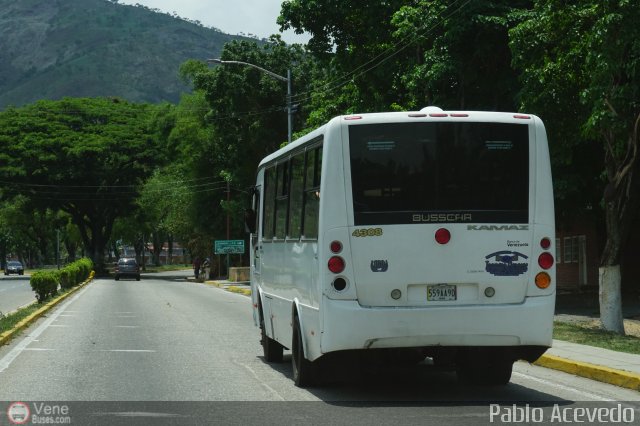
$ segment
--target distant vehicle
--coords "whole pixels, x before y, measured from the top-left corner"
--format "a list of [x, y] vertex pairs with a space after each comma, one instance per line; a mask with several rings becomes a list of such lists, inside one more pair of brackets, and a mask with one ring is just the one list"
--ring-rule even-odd
[[118, 280], [122, 277], [126, 277], [135, 278], [138, 282], [141, 278], [140, 272], [140, 268], [135, 258], [122, 258], [118, 260], [115, 269], [115, 280]]
[[436, 364], [453, 368], [467, 382], [498, 386], [509, 382], [514, 361], [521, 359], [533, 362], [551, 346], [555, 297], [555, 231], [552, 179], [546, 131], [540, 118], [529, 114], [468, 111], [446, 111], [432, 106], [421, 111], [341, 116], [263, 159], [258, 168], [251, 213], [256, 222], [246, 224], [251, 234], [251, 279], [254, 321], [259, 328], [266, 362], [282, 361], [284, 347], [292, 350], [293, 375], [296, 386], [310, 385], [328, 369], [338, 355], [357, 350], [360, 355], [383, 359], [391, 355], [420, 362], [429, 356]]
[[4, 275], [14, 274], [23, 275], [24, 273], [24, 268], [20, 261], [8, 261], [4, 272]]

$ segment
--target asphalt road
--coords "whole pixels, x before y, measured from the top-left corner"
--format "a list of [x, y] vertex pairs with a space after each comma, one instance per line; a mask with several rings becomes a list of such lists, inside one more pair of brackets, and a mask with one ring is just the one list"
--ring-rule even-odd
[[29, 275], [12, 275], [6, 276], [0, 273], [0, 312], [4, 314], [8, 313], [36, 300], [35, 295], [29, 283], [30, 277]]
[[[8, 345], [0, 348], [0, 401], [94, 401], [70, 403], [75, 416], [86, 415], [81, 424], [274, 424], [278, 423], [341, 424], [491, 424], [491, 404], [501, 404], [494, 410], [530, 405], [544, 408], [548, 420], [553, 407], [615, 407], [619, 400], [635, 412], [635, 424], [640, 424], [640, 393], [522, 363], [516, 363], [511, 383], [506, 387], [486, 388], [459, 384], [454, 373], [432, 371], [428, 366], [379, 370], [364, 378], [348, 373], [341, 379], [310, 390], [294, 387], [291, 378], [290, 356], [285, 351], [285, 363], [272, 365], [263, 361], [258, 331], [253, 325], [249, 298], [206, 285], [185, 282], [185, 272], [144, 275], [142, 281], [97, 279]], [[0, 417], [5, 409], [0, 402]]]

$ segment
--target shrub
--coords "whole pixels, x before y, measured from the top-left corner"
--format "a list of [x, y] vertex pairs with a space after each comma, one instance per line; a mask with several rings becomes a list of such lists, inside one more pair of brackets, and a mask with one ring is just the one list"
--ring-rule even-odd
[[39, 303], [44, 302], [49, 297], [56, 295], [60, 279], [60, 275], [58, 271], [36, 271], [31, 276], [30, 283], [33, 290], [36, 294], [36, 298]]
[[70, 269], [65, 267], [59, 271], [60, 283], [61, 288], [64, 289], [68, 289], [74, 286], [75, 284], [75, 277], [71, 270]]
[[58, 284], [63, 289], [69, 289], [85, 281], [90, 275], [92, 271], [93, 265], [92, 261], [87, 258], [83, 258], [66, 266], [58, 271], [37, 271], [32, 274], [30, 282], [33, 290], [39, 303], [41, 303], [49, 297], [57, 294]]

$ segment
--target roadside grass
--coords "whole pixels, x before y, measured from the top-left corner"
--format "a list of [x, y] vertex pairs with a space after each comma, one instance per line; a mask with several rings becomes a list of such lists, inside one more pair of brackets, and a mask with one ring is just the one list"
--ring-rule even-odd
[[1, 334], [14, 328], [14, 326], [22, 320], [30, 315], [35, 312], [43, 306], [35, 302], [34, 303], [9, 314], [0, 314], [0, 334]]
[[640, 354], [640, 338], [633, 336], [622, 336], [612, 332], [605, 331], [592, 325], [582, 324], [577, 324], [554, 321], [554, 327], [553, 338], [560, 340], [603, 348], [615, 351], [636, 354]]
[[0, 334], [11, 330], [21, 321], [37, 311], [48, 303], [54, 301], [68, 293], [75, 290], [76, 286], [74, 288], [66, 290], [59, 289], [56, 296], [48, 298], [41, 303], [34, 302], [27, 306], [19, 309], [11, 313], [6, 314], [0, 313]]

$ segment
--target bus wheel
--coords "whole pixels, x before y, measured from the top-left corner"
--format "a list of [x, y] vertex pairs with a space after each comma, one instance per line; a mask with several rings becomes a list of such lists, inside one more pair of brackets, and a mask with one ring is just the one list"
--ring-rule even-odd
[[481, 375], [481, 379], [479, 384], [493, 386], [499, 386], [508, 384], [510, 380], [512, 373], [513, 361], [507, 360], [501, 360], [500, 359], [489, 363], [484, 367], [486, 368]]
[[471, 351], [457, 359], [456, 366], [456, 373], [459, 379], [463, 382], [479, 385], [492, 386], [508, 385], [512, 374], [513, 360], [503, 356], [498, 353], [492, 353], [489, 351]]
[[263, 348], [263, 353], [264, 357], [267, 362], [273, 362], [278, 363], [283, 361], [283, 346], [276, 341], [270, 338], [266, 334], [264, 320], [264, 316], [261, 309], [260, 316], [261, 344]]
[[295, 385], [299, 387], [304, 387], [311, 386], [315, 381], [315, 365], [304, 357], [304, 352], [302, 338], [297, 316], [295, 316], [293, 324], [292, 349], [292, 357], [293, 377]]

